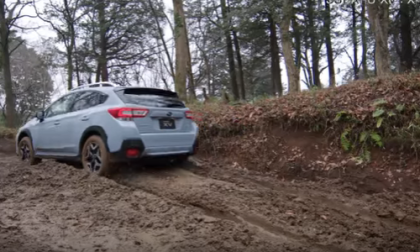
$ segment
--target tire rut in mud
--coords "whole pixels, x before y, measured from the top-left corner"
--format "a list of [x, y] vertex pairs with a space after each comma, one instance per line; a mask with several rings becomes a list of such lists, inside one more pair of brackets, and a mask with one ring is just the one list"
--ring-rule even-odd
[[[403, 228], [405, 231], [420, 235], [420, 222], [417, 220], [412, 220], [408, 219], [406, 215], [399, 216], [401, 217], [395, 216], [397, 219], [391, 218], [382, 218], [375, 214], [369, 211], [358, 206], [352, 205], [348, 203], [339, 203], [343, 200], [330, 199], [324, 195], [323, 196], [315, 195], [305, 196], [305, 190], [293, 189], [281, 187], [251, 178], [247, 178], [250, 182], [255, 183], [259, 185], [276, 191], [280, 191], [289, 195], [297, 195], [300, 199], [305, 201], [310, 200], [314, 201], [319, 205], [333, 209], [337, 211], [342, 212], [347, 215], [360, 218], [367, 222], [374, 222], [389, 226], [396, 229]], [[400, 220], [398, 222], [398, 217]]]
[[[351, 206], [321, 196], [311, 197], [316, 194], [303, 190], [284, 190], [272, 188], [267, 183], [263, 185], [235, 172], [229, 179], [229, 171], [225, 169], [220, 171], [223, 176], [216, 178], [213, 167], [210, 175], [200, 168], [183, 167], [179, 168], [169, 168], [139, 172], [131, 172], [120, 174], [114, 178], [118, 183], [137, 188], [167, 199], [176, 201], [182, 204], [200, 209], [206, 215], [225, 220], [246, 225], [263, 236], [290, 241], [297, 246], [314, 251], [381, 251], [381, 248], [386, 247], [391, 251], [418, 251], [420, 242], [419, 229], [412, 225], [385, 219], [381, 219], [366, 211], [357, 211]], [[348, 198], [341, 196], [343, 200]]]
[[[207, 174], [201, 169], [194, 169], [194, 171], [205, 177], [207, 175], [213, 179], [242, 184], [245, 180], [250, 185], [254, 185], [278, 192], [285, 195], [290, 199], [296, 198], [300, 201], [311, 201], [315, 204], [341, 212], [347, 215], [360, 218], [368, 222], [375, 222], [398, 229], [405, 229], [405, 231], [414, 233], [420, 235], [420, 206], [416, 203], [420, 201], [420, 194], [416, 193], [409, 193], [397, 192], [363, 196], [364, 200], [360, 200], [360, 195], [347, 195], [343, 197], [343, 191], [350, 188], [346, 185], [342, 186], [338, 186], [331, 183], [321, 187], [319, 183], [306, 182], [296, 183], [292, 183], [284, 182], [280, 183], [265, 176], [242, 174], [236, 171], [228, 176], [218, 176], [217, 173]], [[404, 203], [400, 205], [396, 204], [388, 204], [388, 209], [382, 209], [382, 211], [377, 211], [382, 207], [385, 202], [380, 199], [384, 197], [394, 203]], [[411, 210], [411, 214], [405, 214], [398, 209]], [[334, 193], [335, 190], [342, 193]], [[331, 188], [325, 191], [324, 188]]]
[[[0, 159], [0, 196], [3, 200], [0, 204], [0, 222], [2, 228], [17, 228], [22, 231], [17, 242], [28, 245], [25, 236], [36, 240], [37, 248], [51, 247], [53, 251], [112, 251], [213, 251], [243, 251], [247, 252], [260, 251], [310, 251], [296, 246], [288, 241], [279, 241], [275, 239], [269, 239], [249, 229], [246, 225], [208, 216], [195, 207], [183, 205], [172, 200], [150, 194], [137, 188], [122, 186], [109, 179], [93, 176], [81, 170], [77, 170], [65, 165], [47, 161], [35, 166], [18, 165], [16, 158]], [[4, 251], [13, 251], [11, 242]]]
[[280, 184], [278, 180], [271, 178], [265, 174], [255, 172], [251, 172], [247, 170], [233, 168], [226, 172], [220, 172], [220, 169], [197, 169], [189, 170], [199, 175], [236, 184], [242, 184], [245, 180], [248, 185], [253, 184], [271, 190], [277, 191], [291, 199], [296, 198], [302, 201], [313, 201], [319, 205], [340, 211], [348, 215], [359, 217], [367, 221], [377, 222], [389, 225], [399, 229], [402, 228], [409, 232], [420, 234], [420, 204], [420, 193], [414, 192], [405, 192], [404, 191], [377, 193], [372, 195], [357, 193], [358, 188], [339, 179], [322, 180], [318, 182], [308, 181], [299, 182], [291, 181], [291, 183], [283, 180]]
[[[125, 251], [260, 251], [289, 251], [293, 252], [322, 251], [340, 252], [349, 251], [394, 251], [403, 252], [420, 251], [420, 240], [418, 222], [420, 196], [415, 193], [402, 193], [370, 195], [357, 195], [344, 185], [326, 181], [303, 183], [280, 182], [263, 174], [254, 174], [238, 169], [214, 166], [198, 168], [194, 166], [170, 167], [159, 169], [133, 170], [125, 169], [110, 179], [94, 177], [83, 171], [49, 161], [30, 167], [21, 165], [15, 157], [0, 157], [0, 228], [21, 230], [17, 237], [20, 243], [53, 251], [79, 251], [83, 250], [114, 251], [117, 247]], [[11, 249], [1, 251], [15, 251]]]

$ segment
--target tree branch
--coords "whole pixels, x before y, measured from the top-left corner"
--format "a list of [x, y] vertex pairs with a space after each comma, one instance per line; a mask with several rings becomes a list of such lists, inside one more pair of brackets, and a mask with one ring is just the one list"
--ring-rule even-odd
[[9, 54], [12, 54], [17, 48], [18, 50], [18, 47], [22, 45], [25, 41], [23, 40], [21, 40], [16, 47], [11, 50]]
[[344, 49], [344, 50], [351, 62], [353, 69], [355, 65], [354, 64], [353, 58], [352, 58], [346, 49]]

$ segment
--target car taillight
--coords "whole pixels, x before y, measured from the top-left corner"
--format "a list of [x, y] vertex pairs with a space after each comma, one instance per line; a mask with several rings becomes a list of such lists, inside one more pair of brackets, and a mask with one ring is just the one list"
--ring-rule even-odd
[[144, 108], [129, 108], [125, 107], [123, 108], [114, 108], [108, 109], [108, 112], [115, 118], [142, 118], [146, 116], [148, 114], [149, 110]]
[[185, 117], [188, 119], [193, 119], [193, 113], [190, 111], [186, 111], [185, 113]]
[[141, 152], [137, 149], [127, 149], [126, 152], [126, 156], [129, 157], [138, 157], [140, 153]]

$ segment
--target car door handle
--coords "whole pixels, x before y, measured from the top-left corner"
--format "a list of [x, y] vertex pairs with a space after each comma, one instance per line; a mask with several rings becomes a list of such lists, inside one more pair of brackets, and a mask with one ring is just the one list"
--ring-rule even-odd
[[55, 120], [54, 125], [59, 125], [60, 123], [60, 121], [56, 121]]
[[89, 120], [89, 117], [88, 116], [84, 116], [80, 119], [83, 121], [85, 121]]

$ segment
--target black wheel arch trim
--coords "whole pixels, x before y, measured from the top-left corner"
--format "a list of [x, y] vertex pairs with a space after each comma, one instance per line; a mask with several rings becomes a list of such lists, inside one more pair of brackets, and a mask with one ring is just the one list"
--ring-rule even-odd
[[31, 142], [32, 147], [33, 146], [31, 133], [29, 129], [26, 129], [22, 130], [19, 134], [17, 144], [19, 144], [19, 143], [24, 136], [25, 135], [29, 137]]
[[26, 129], [22, 130], [19, 134], [18, 138], [18, 142], [22, 139], [24, 134], [25, 134], [31, 139], [32, 139], [30, 130], [29, 129]]
[[90, 127], [86, 128], [82, 135], [82, 136], [79, 143], [79, 154], [80, 156], [83, 146], [85, 140], [86, 142], [87, 136], [92, 135], [99, 135], [102, 139], [104, 142], [107, 151], [109, 151], [109, 147], [107, 141], [107, 134], [106, 134], [104, 129], [100, 126], [88, 126]]

